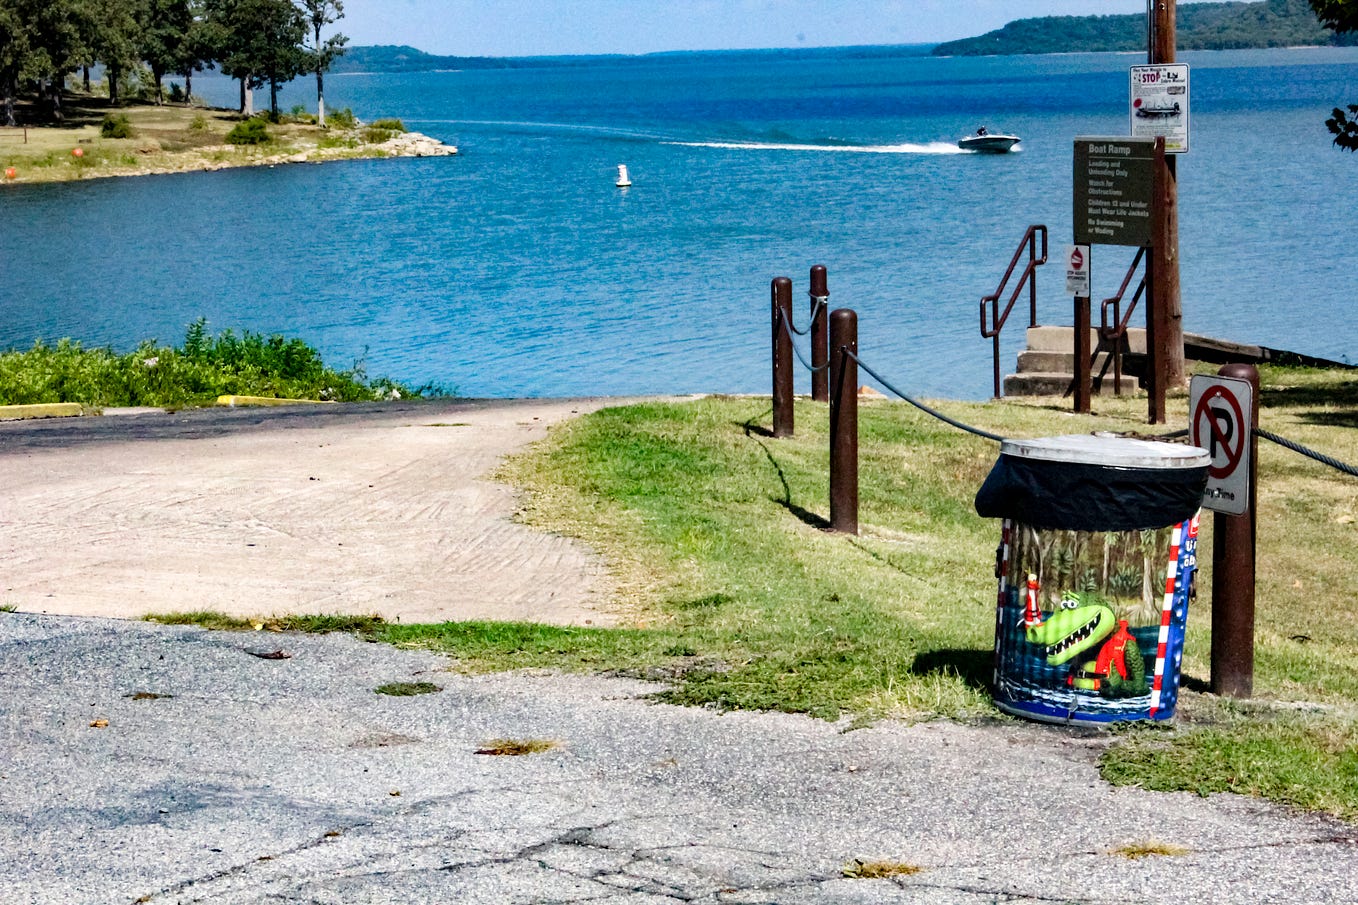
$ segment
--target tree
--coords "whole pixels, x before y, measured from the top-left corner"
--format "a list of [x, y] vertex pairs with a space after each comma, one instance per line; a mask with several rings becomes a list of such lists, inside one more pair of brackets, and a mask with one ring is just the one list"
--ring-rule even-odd
[[110, 104], [118, 104], [122, 74], [138, 66], [142, 59], [141, 50], [142, 25], [146, 17], [146, 5], [140, 0], [102, 0], [88, 5], [90, 16], [89, 44], [95, 58], [104, 63], [108, 83]]
[[277, 88], [309, 68], [309, 56], [301, 47], [306, 35], [306, 24], [301, 11], [288, 0], [207, 0], [206, 9], [211, 28], [213, 45], [217, 48], [215, 56], [224, 72], [241, 82], [241, 112], [246, 115], [254, 113], [250, 91], [269, 83], [271, 91], [271, 113], [277, 118]]
[[13, 126], [17, 124], [14, 114], [14, 100], [18, 90], [21, 74], [30, 55], [30, 43], [31, 33], [22, 11], [13, 0], [0, 0], [0, 125]]
[[344, 45], [349, 41], [346, 36], [338, 33], [322, 42], [321, 31], [324, 26], [335, 22], [344, 16], [342, 0], [301, 0], [306, 19], [312, 28], [314, 42], [308, 49], [314, 68], [317, 86], [318, 106], [317, 122], [320, 127], [325, 128], [325, 111], [323, 89], [323, 75], [330, 67], [334, 59], [344, 53]]
[[[1311, 6], [1322, 24], [1339, 34], [1358, 33], [1358, 0], [1309, 0]], [[1347, 112], [1339, 107], [1333, 109], [1331, 118], [1325, 122], [1334, 137], [1334, 144], [1352, 152], [1358, 151], [1358, 104], [1349, 104]]]
[[163, 77], [168, 72], [182, 71], [185, 67], [186, 57], [191, 56], [190, 37], [194, 16], [188, 0], [148, 0], [143, 23], [141, 45], [142, 55], [152, 74], [155, 86], [155, 99], [157, 104], [163, 103]]

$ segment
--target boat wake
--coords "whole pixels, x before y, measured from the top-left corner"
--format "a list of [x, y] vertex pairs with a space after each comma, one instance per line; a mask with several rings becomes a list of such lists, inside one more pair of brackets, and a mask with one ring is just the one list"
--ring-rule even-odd
[[671, 146], [732, 150], [779, 151], [837, 153], [947, 155], [968, 153], [952, 142], [907, 143], [875, 145], [849, 144], [822, 144], [770, 141], [705, 141], [683, 140], [673, 136], [612, 126], [548, 122], [408, 118], [404, 121], [413, 125], [455, 125], [505, 128], [514, 131], [571, 133], [609, 138], [626, 141], [655, 142]]
[[806, 144], [775, 142], [706, 141], [702, 142], [678, 141], [667, 141], [666, 144], [682, 146], [732, 150], [781, 151], [843, 153], [895, 154], [950, 155], [967, 153], [952, 142], [907, 143], [886, 145], [852, 145]]

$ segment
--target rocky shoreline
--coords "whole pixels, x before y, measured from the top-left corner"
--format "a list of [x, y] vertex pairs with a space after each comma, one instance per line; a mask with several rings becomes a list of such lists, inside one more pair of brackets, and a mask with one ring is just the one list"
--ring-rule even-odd
[[459, 152], [457, 147], [418, 132], [404, 132], [379, 143], [365, 144], [353, 147], [291, 149], [280, 153], [261, 153], [231, 145], [209, 146], [177, 154], [167, 161], [163, 157], [153, 165], [103, 168], [81, 172], [79, 179], [115, 177], [161, 175], [191, 172], [209, 172], [246, 167], [329, 162], [340, 160], [433, 157], [453, 156]]

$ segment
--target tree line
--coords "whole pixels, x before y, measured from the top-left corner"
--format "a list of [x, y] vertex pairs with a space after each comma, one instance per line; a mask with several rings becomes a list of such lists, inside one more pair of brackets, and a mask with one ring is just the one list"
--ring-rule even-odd
[[163, 80], [167, 75], [182, 75], [189, 97], [194, 73], [215, 68], [240, 82], [241, 113], [253, 115], [253, 91], [269, 86], [271, 113], [278, 117], [278, 87], [303, 74], [314, 73], [317, 85], [319, 125], [325, 125], [323, 79], [335, 58], [342, 54], [348, 39], [338, 32], [323, 38], [322, 31], [343, 17], [343, 0], [0, 0], [0, 124], [16, 126], [15, 105], [17, 98], [30, 95], [51, 121], [62, 122], [62, 95], [71, 76], [81, 71], [88, 92], [91, 67], [103, 66], [111, 105], [118, 103], [128, 74], [145, 67], [151, 74], [157, 104], [164, 101]]

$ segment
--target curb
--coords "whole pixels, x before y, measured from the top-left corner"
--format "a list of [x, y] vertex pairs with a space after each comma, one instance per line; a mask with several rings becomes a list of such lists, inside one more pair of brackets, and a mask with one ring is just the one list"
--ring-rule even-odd
[[240, 406], [275, 406], [298, 405], [327, 405], [336, 403], [318, 400], [300, 399], [289, 399], [270, 397], [235, 395], [222, 395], [217, 398], [216, 403], [219, 406], [235, 407]]
[[84, 411], [83, 406], [78, 403], [49, 403], [45, 404], [0, 405], [0, 420], [19, 420], [58, 417], [69, 417], [82, 415]]

